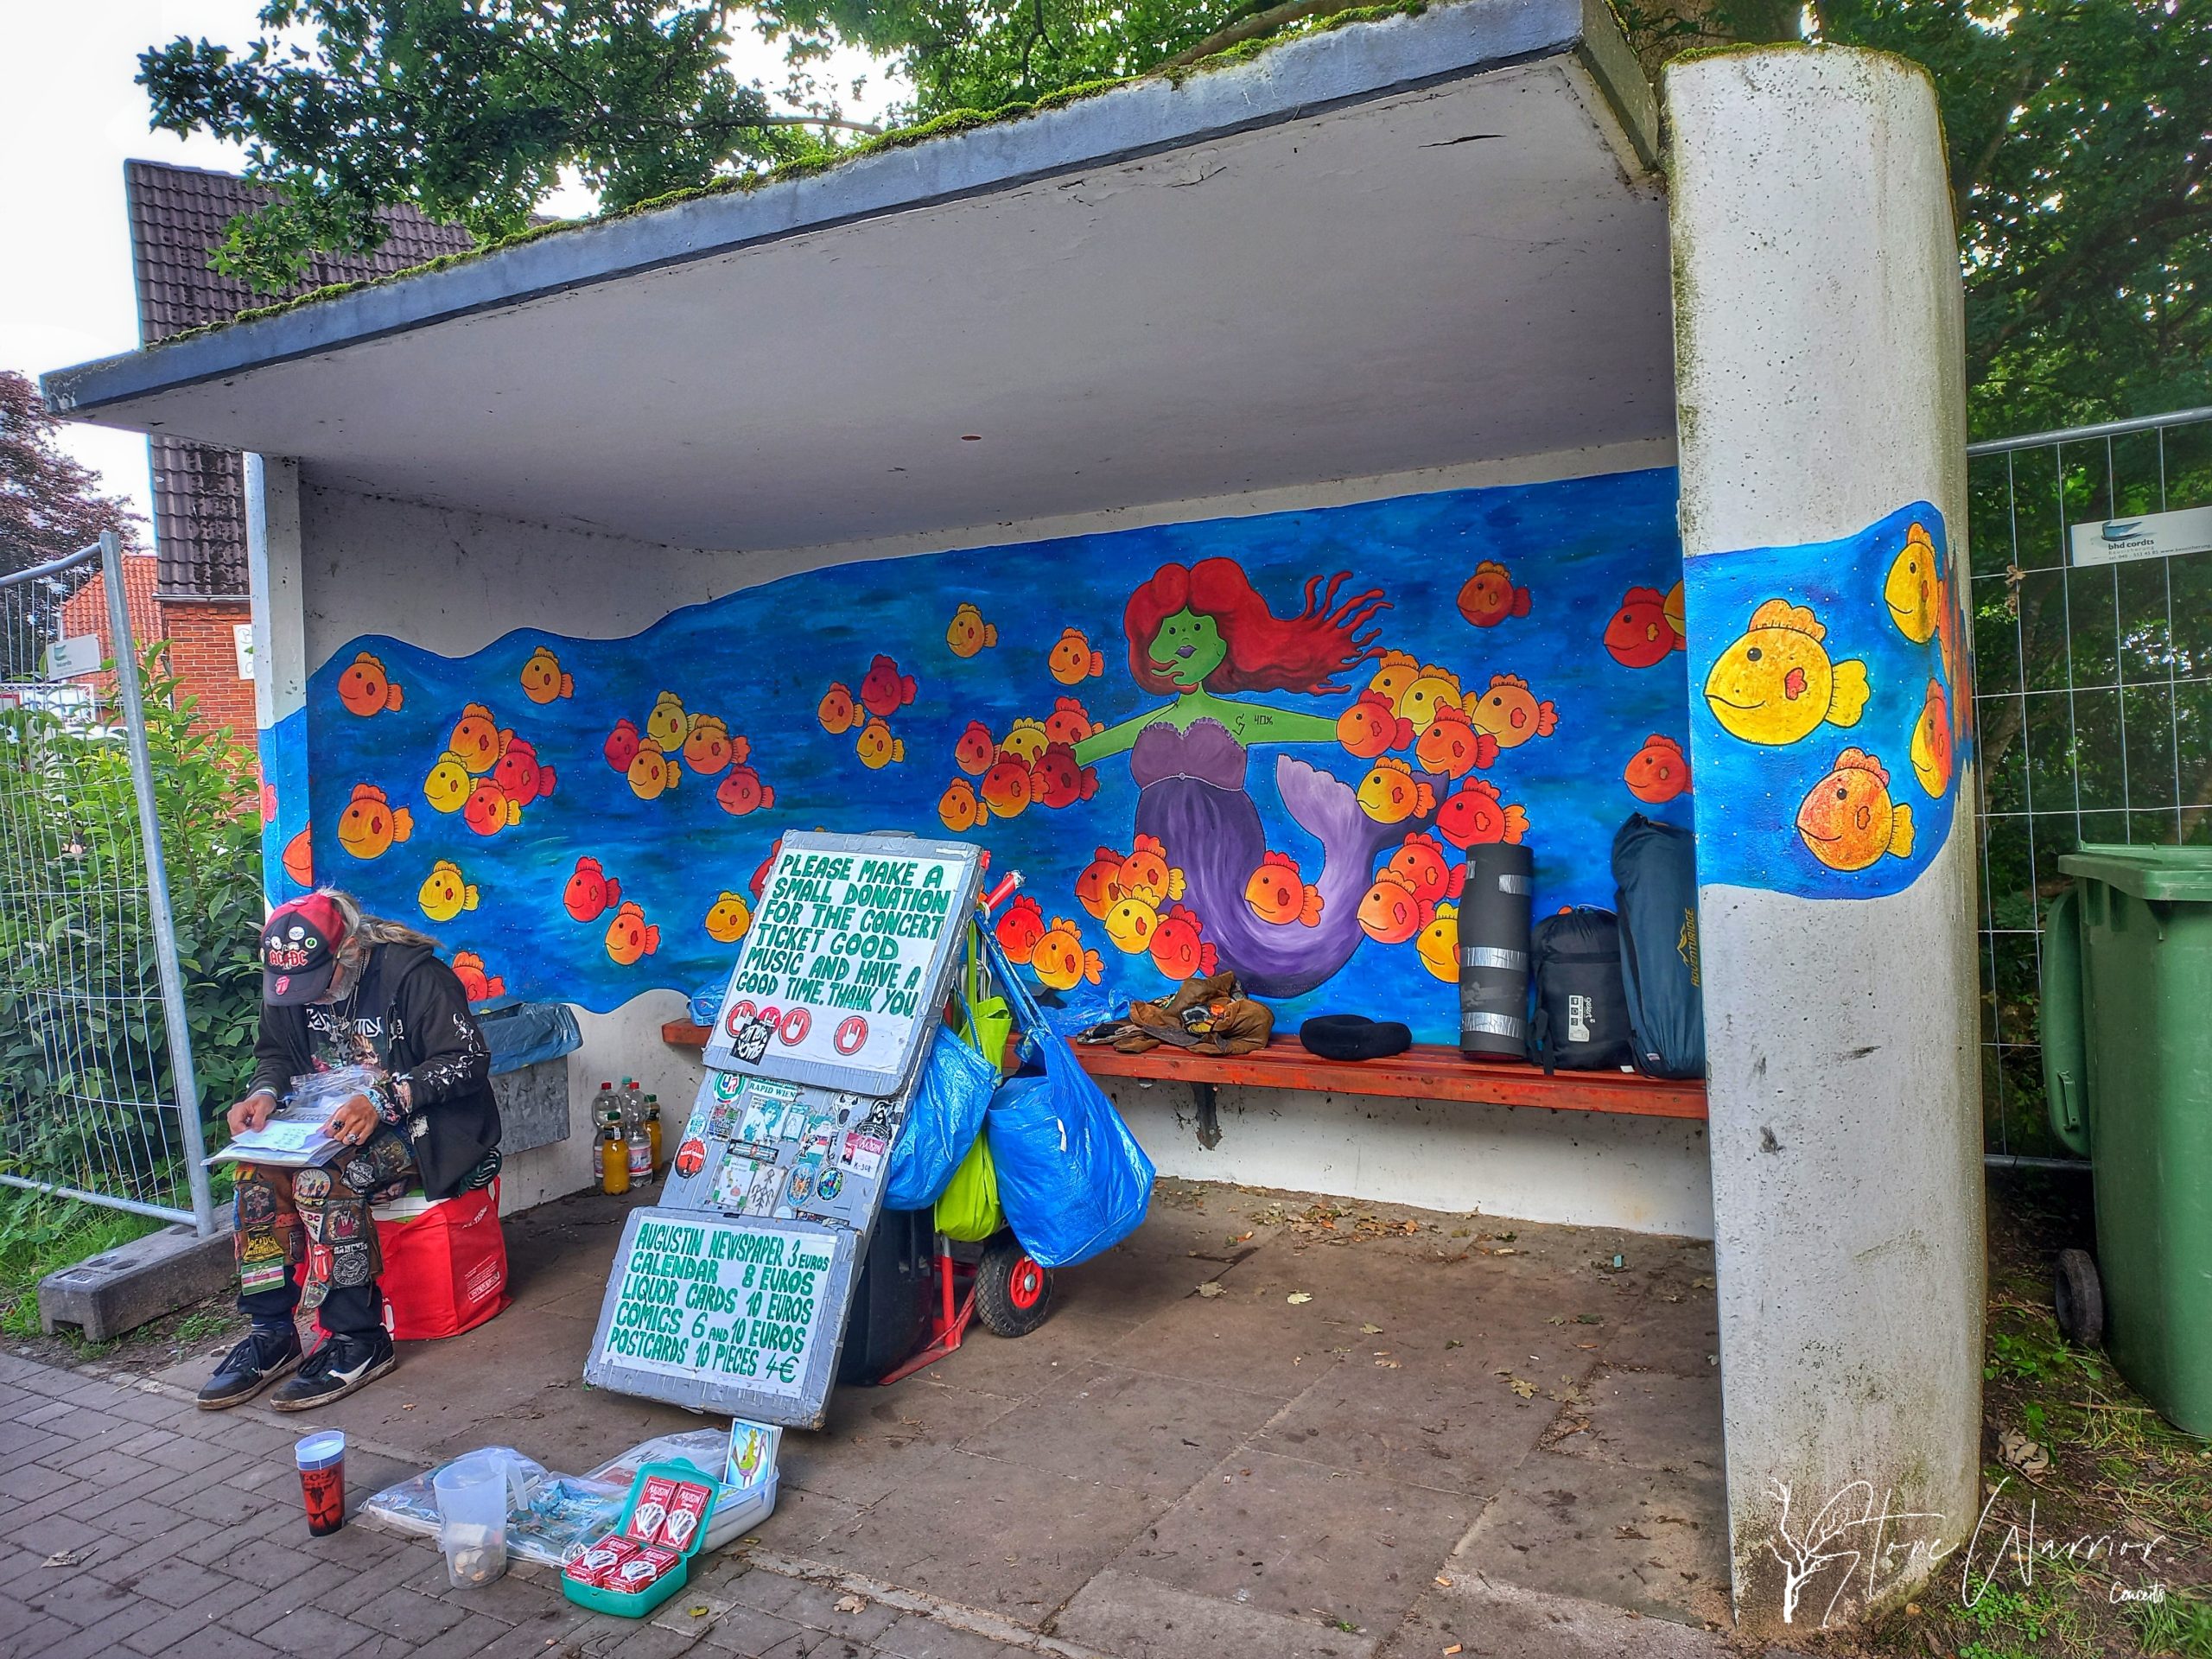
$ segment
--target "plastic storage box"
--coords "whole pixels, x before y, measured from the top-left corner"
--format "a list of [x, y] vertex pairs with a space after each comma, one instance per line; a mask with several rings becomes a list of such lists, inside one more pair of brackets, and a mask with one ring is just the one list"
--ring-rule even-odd
[[720, 1486], [719, 1478], [685, 1461], [657, 1461], [639, 1467], [613, 1530], [617, 1535], [626, 1533], [648, 1480], [657, 1477], [706, 1489], [706, 1506], [673, 1567], [640, 1591], [630, 1592], [581, 1583], [563, 1571], [562, 1584], [564, 1595], [572, 1602], [594, 1611], [631, 1618], [646, 1617], [687, 1584], [690, 1561], [705, 1545]]

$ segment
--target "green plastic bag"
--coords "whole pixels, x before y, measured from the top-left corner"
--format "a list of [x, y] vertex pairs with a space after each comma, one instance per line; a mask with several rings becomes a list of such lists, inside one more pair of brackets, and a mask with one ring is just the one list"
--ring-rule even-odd
[[[976, 1243], [989, 1238], [1006, 1227], [1005, 1215], [999, 1201], [995, 1173], [985, 1136], [979, 1134], [934, 1207], [936, 1230], [956, 1241]], [[1014, 1024], [1010, 1007], [1002, 995], [986, 995], [973, 925], [967, 937], [967, 1006], [970, 1021], [963, 1034], [974, 1048], [1002, 1071], [1004, 1052]]]

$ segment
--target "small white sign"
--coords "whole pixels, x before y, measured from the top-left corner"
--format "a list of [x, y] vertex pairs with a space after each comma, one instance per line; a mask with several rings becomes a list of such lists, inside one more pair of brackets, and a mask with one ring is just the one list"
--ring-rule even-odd
[[105, 656], [99, 638], [93, 633], [58, 639], [48, 647], [43, 670], [44, 677], [49, 680], [69, 679], [93, 673], [99, 670]]
[[254, 652], [254, 628], [251, 622], [234, 624], [233, 636], [237, 665], [237, 677], [242, 681], [252, 681], [255, 674]]
[[2099, 565], [2132, 560], [2212, 551], [2212, 505], [2146, 515], [2131, 518], [2087, 522], [2070, 526], [2071, 558], [2076, 566]]

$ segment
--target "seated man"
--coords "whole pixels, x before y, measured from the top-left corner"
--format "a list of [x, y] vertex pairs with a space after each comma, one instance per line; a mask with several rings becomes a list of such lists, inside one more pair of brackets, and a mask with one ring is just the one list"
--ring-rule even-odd
[[[238, 1306], [254, 1323], [196, 1396], [200, 1408], [214, 1410], [241, 1403], [298, 1366], [270, 1400], [276, 1410], [303, 1411], [346, 1396], [393, 1369], [397, 1357], [382, 1320], [381, 1255], [370, 1205], [399, 1196], [417, 1179], [429, 1198], [439, 1199], [488, 1185], [499, 1169], [499, 1118], [488, 1082], [489, 1052], [455, 972], [435, 955], [437, 942], [401, 924], [365, 915], [349, 894], [325, 888], [276, 908], [262, 930], [264, 995], [254, 1090], [227, 1114], [233, 1135], [264, 1126], [297, 1079], [353, 1065], [376, 1068], [381, 1081], [338, 1106], [324, 1130], [346, 1150], [322, 1166], [298, 1168], [244, 1165], [236, 1167], [235, 1237], [242, 1284]], [[328, 1338], [302, 1359], [295, 1308], [315, 1312]]]

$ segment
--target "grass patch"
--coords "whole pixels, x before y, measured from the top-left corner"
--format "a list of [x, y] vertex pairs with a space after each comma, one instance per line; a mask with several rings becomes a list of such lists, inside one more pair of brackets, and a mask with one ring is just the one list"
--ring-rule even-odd
[[16, 1337], [36, 1336], [41, 1329], [36, 1300], [37, 1283], [49, 1274], [156, 1230], [162, 1224], [151, 1218], [94, 1206], [78, 1200], [12, 1190], [0, 1198], [0, 1332]]

